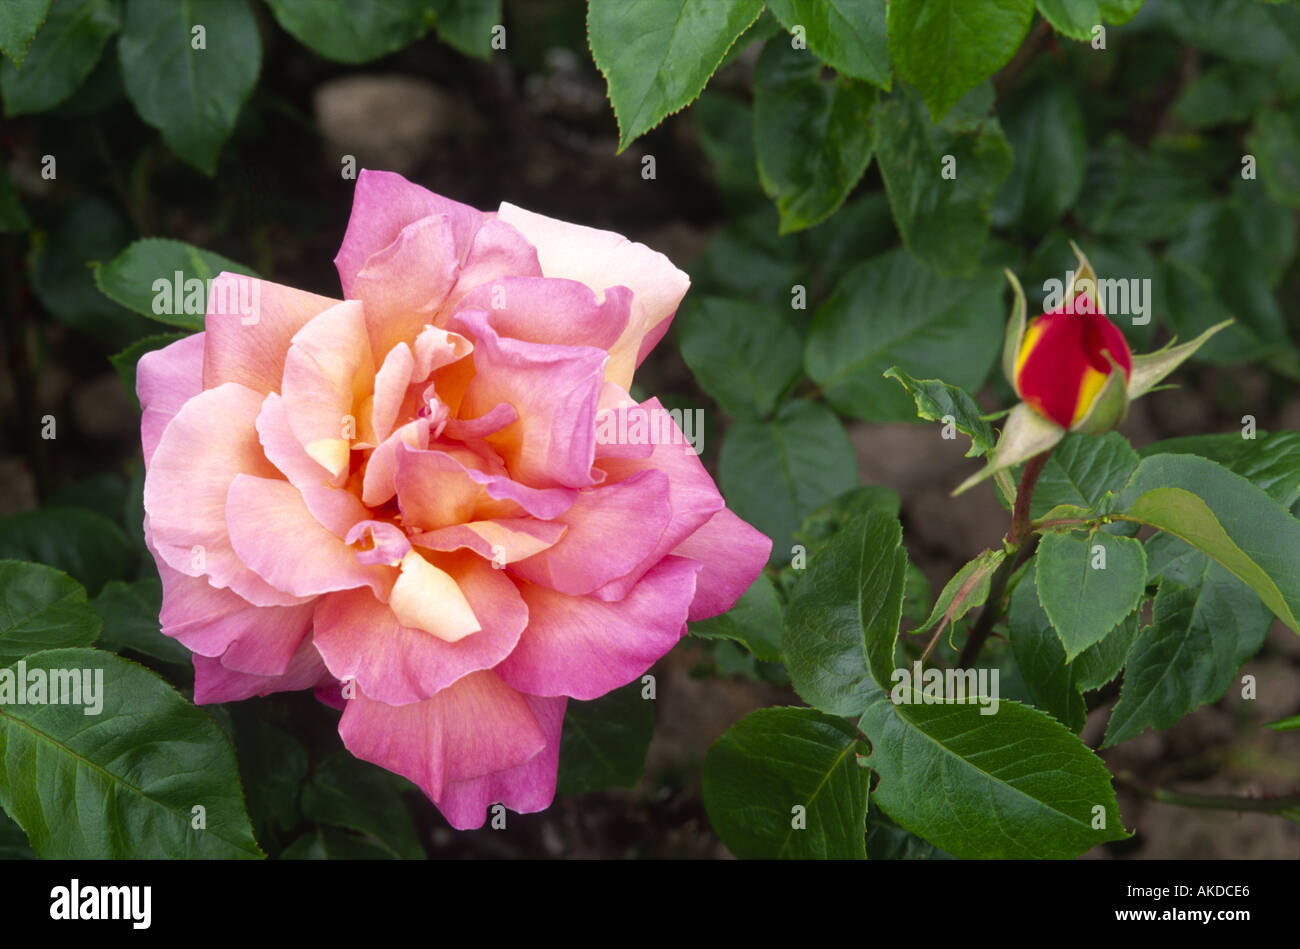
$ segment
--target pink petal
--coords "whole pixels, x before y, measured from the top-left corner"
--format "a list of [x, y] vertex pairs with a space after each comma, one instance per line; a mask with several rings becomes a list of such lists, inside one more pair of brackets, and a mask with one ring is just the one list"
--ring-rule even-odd
[[286, 481], [241, 475], [231, 483], [226, 511], [230, 540], [240, 559], [275, 588], [298, 597], [310, 597], [324, 593], [364, 586], [370, 588], [377, 596], [386, 597], [397, 575], [393, 567], [361, 564], [350, 546], [319, 523], [310, 513], [297, 490]]
[[[210, 389], [227, 382], [237, 382], [262, 394], [280, 390], [286, 355], [294, 335], [313, 318], [340, 301], [250, 277], [224, 272], [212, 281], [206, 325], [203, 376], [203, 389]], [[241, 295], [256, 302], [252, 323], [244, 323], [245, 317], [228, 307], [215, 305], [224, 298], [239, 299]]]
[[161, 349], [147, 353], [138, 360], [136, 372], [136, 390], [142, 409], [141, 432], [144, 461], [147, 468], [164, 429], [185, 402], [202, 391], [202, 374], [204, 343], [204, 333], [197, 333], [177, 341]]
[[227, 497], [232, 481], [243, 472], [262, 477], [277, 477], [277, 472], [262, 453], [254, 424], [262, 404], [262, 395], [237, 383], [226, 383], [198, 394], [184, 405], [164, 431], [145, 477], [144, 504], [156, 553], [160, 560], [190, 577], [206, 575], [213, 586], [229, 588], [256, 606], [291, 605], [302, 601], [271, 586], [240, 560], [232, 546], [226, 522]]
[[282, 676], [251, 675], [230, 669], [219, 660], [194, 654], [192, 659], [195, 672], [194, 703], [199, 704], [225, 703], [273, 693], [312, 688], [329, 679], [328, 673], [310, 638], [305, 638]]
[[581, 491], [572, 507], [558, 517], [557, 521], [568, 528], [558, 543], [515, 565], [512, 571], [518, 576], [566, 594], [585, 595], [613, 580], [628, 575], [656, 550], [672, 515], [669, 478], [662, 472], [646, 469], [618, 483]]
[[[479, 470], [477, 457], [467, 449], [448, 446], [423, 452], [404, 445], [397, 454], [397, 491], [405, 527], [426, 531], [478, 519], [484, 510], [483, 495], [502, 502], [534, 517], [549, 520], [564, 512], [575, 500], [578, 492], [565, 488], [534, 489], [520, 484], [505, 476]], [[494, 518], [514, 515], [493, 512], [482, 516]]]
[[412, 373], [412, 382], [423, 382], [435, 371], [460, 360], [472, 352], [473, 346], [466, 338], [458, 334], [433, 326], [425, 326], [416, 338], [414, 346], [415, 364]]
[[386, 352], [400, 342], [413, 343], [424, 325], [432, 322], [455, 283], [460, 269], [452, 224], [444, 214], [417, 219], [403, 227], [391, 244], [369, 256], [347, 290], [347, 297], [363, 301], [367, 328], [375, 353]]
[[458, 309], [478, 309], [487, 313], [492, 326], [500, 336], [536, 343], [594, 347], [607, 350], [616, 343], [626, 328], [630, 315], [632, 292], [625, 287], [610, 287], [602, 302], [586, 284], [566, 279], [534, 277], [502, 277], [471, 292], [458, 305]]
[[513, 653], [496, 668], [504, 681], [524, 692], [537, 695], [565, 695], [579, 699], [593, 699], [640, 676], [684, 635], [688, 607], [694, 595], [699, 564], [683, 558], [668, 557], [650, 570], [622, 601], [610, 603], [591, 597], [572, 597], [535, 584], [523, 584], [521, 592], [529, 611], [529, 624]]
[[364, 546], [357, 548], [356, 553], [357, 560], [363, 564], [385, 564], [396, 567], [411, 549], [411, 544], [404, 532], [394, 525], [386, 522], [371, 520], [365, 520], [354, 524], [345, 537], [345, 543], [352, 547], [364, 541]]
[[388, 437], [391, 433], [413, 378], [415, 358], [409, 345], [403, 342], [395, 345], [388, 353], [374, 380], [371, 425], [377, 443]]
[[474, 417], [486, 414], [503, 402], [513, 405], [520, 420], [487, 439], [505, 458], [512, 478], [534, 487], [584, 487], [592, 484], [591, 470], [595, 446], [595, 413], [607, 354], [596, 348], [545, 345], [498, 337], [482, 311], [459, 311], [453, 325], [464, 326], [475, 340], [474, 364], [476, 372], [466, 391], [457, 417]]
[[349, 490], [332, 486], [329, 473], [308, 455], [292, 432], [281, 395], [272, 392], [266, 398], [256, 421], [258, 435], [266, 456], [301, 494], [304, 502], [317, 521], [338, 537], [345, 537], [353, 526], [370, 515], [365, 507]]
[[370, 507], [377, 507], [387, 502], [397, 492], [396, 479], [399, 449], [408, 448], [423, 449], [428, 445], [430, 425], [427, 418], [416, 418], [398, 428], [374, 449], [367, 460], [362, 485], [362, 502]]
[[486, 284], [510, 277], [540, 277], [542, 272], [535, 249], [514, 227], [498, 219], [486, 216], [474, 236], [463, 261], [457, 284], [444, 302], [444, 308], [449, 311], [469, 292]]
[[652, 453], [647, 459], [610, 457], [600, 459], [600, 467], [608, 473], [608, 483], [618, 483], [644, 470], [660, 471], [668, 476], [671, 518], [653, 549], [632, 570], [596, 591], [595, 595], [604, 599], [616, 600], [623, 598], [643, 574], [724, 507], [724, 502], [714, 483], [672, 418], [654, 398], [641, 404], [664, 429], [658, 432]]
[[355, 756], [402, 775], [416, 783], [435, 803], [443, 798], [446, 782], [461, 781], [517, 767], [543, 751], [548, 742], [524, 696], [501, 681], [493, 671], [486, 670], [470, 673], [426, 700], [397, 706], [380, 703], [359, 691], [349, 701], [338, 728], [345, 746]]
[[703, 564], [694, 599], [691, 604], [688, 620], [694, 622], [724, 613], [730, 609], [755, 580], [766, 564], [772, 548], [772, 540], [745, 522], [726, 507], [715, 514], [708, 522], [685, 539], [672, 551], [674, 555], [693, 559]]
[[497, 665], [515, 646], [527, 622], [527, 609], [513, 584], [503, 573], [469, 556], [441, 561], [456, 580], [483, 626], [482, 631], [450, 643], [421, 630], [401, 626], [390, 608], [363, 589], [328, 594], [318, 601], [315, 617], [315, 642], [331, 673], [340, 680], [354, 679], [361, 692], [370, 698], [393, 706], [426, 700], [468, 674]]
[[486, 217], [474, 208], [437, 195], [408, 181], [396, 173], [363, 169], [357, 177], [352, 211], [342, 245], [334, 261], [346, 296], [353, 297], [352, 288], [354, 279], [370, 257], [391, 245], [408, 224], [430, 216], [444, 215], [449, 223], [454, 244], [461, 260], [461, 253], [467, 253], [474, 233]]
[[689, 285], [689, 278], [663, 255], [616, 233], [564, 222], [502, 203], [498, 212], [499, 218], [513, 225], [536, 247], [543, 274], [548, 277], [560, 277], [580, 281], [596, 291], [619, 285], [630, 288], [634, 295], [630, 321], [620, 338], [611, 348], [605, 377], [626, 389], [630, 386], [634, 370], [648, 351], [642, 344], [648, 339], [653, 343], [661, 337]]
[[445, 783], [443, 800], [437, 805], [451, 826], [461, 830], [481, 827], [485, 821], [487, 806], [498, 801], [517, 813], [533, 813], [546, 809], [553, 801], [557, 777], [561, 733], [567, 698], [524, 695], [546, 739], [546, 748], [526, 762], [510, 769], [481, 777]]
[[355, 404], [371, 390], [375, 373], [361, 305], [354, 301], [345, 301], [319, 315], [295, 335], [284, 362], [282, 395], [285, 409], [292, 431], [307, 453], [332, 475], [336, 486], [341, 485], [348, 472], [351, 442], [356, 430]]
[[213, 588], [204, 578], [191, 578], [159, 562], [164, 594], [160, 615], [161, 633], [177, 640], [193, 652], [208, 658], [218, 658], [233, 671], [275, 677], [285, 673], [293, 656], [310, 630], [314, 605], [309, 603], [286, 607], [256, 607], [229, 590]]
[[490, 561], [504, 565], [531, 558], [555, 544], [567, 531], [565, 524], [528, 518], [507, 518], [495, 520], [471, 521], [411, 535], [410, 543], [440, 552], [467, 549]]

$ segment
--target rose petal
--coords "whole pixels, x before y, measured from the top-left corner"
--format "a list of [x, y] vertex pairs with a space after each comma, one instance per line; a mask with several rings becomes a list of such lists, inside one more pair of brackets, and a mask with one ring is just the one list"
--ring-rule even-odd
[[466, 391], [457, 417], [476, 417], [487, 413], [503, 402], [513, 405], [520, 420], [487, 439], [506, 461], [512, 478], [534, 487], [584, 487], [592, 484], [591, 471], [595, 440], [594, 421], [606, 354], [596, 348], [545, 345], [498, 337], [481, 310], [460, 311], [452, 324], [475, 339], [474, 365], [476, 372]]
[[634, 370], [649, 350], [642, 343], [652, 345], [663, 335], [689, 285], [689, 278], [664, 255], [613, 232], [563, 222], [502, 202], [497, 216], [517, 228], [537, 249], [543, 275], [579, 280], [598, 292], [612, 286], [628, 286], [634, 295], [629, 324], [611, 350], [604, 377], [626, 389], [630, 386]]
[[476, 209], [433, 193], [408, 181], [396, 173], [363, 169], [357, 177], [352, 211], [341, 247], [334, 261], [339, 274], [345, 297], [354, 297], [352, 287], [355, 277], [371, 256], [389, 247], [408, 224], [432, 216], [445, 216], [456, 248], [467, 254], [473, 235], [486, 217]]
[[279, 676], [252, 675], [234, 670], [224, 665], [221, 660], [194, 654], [192, 660], [195, 672], [194, 699], [195, 704], [217, 704], [280, 692], [312, 688], [330, 677], [310, 638], [304, 638], [285, 673]]
[[772, 548], [772, 541], [725, 507], [674, 548], [672, 555], [695, 559], [702, 566], [687, 619], [692, 623], [727, 612], [755, 580], [766, 564]]
[[396, 577], [396, 569], [381, 565], [365, 565], [358, 561], [352, 548], [313, 518], [296, 488], [284, 481], [240, 474], [231, 484], [226, 509], [230, 540], [240, 559], [275, 588], [298, 597], [310, 597], [324, 593], [364, 586], [372, 590], [376, 596], [386, 597]]
[[583, 700], [596, 698], [639, 677], [683, 636], [689, 604], [693, 598], [700, 565], [692, 560], [669, 556], [649, 571], [622, 601], [610, 603], [591, 597], [572, 597], [535, 584], [524, 583], [520, 591], [529, 611], [529, 624], [513, 653], [496, 668], [502, 679], [519, 690], [535, 695], [564, 695]]
[[509, 769], [478, 778], [445, 782], [443, 799], [437, 805], [451, 826], [461, 830], [481, 827], [485, 821], [488, 805], [498, 801], [517, 813], [533, 813], [546, 809], [553, 801], [556, 785], [561, 733], [567, 698], [524, 695], [526, 700], [546, 740], [546, 747], [525, 763]]
[[466, 556], [442, 561], [482, 623], [482, 631], [450, 643], [421, 630], [402, 626], [390, 608], [362, 589], [329, 594], [319, 599], [315, 616], [315, 641], [331, 673], [338, 679], [353, 679], [366, 696], [389, 705], [402, 705], [431, 697], [467, 674], [494, 667], [512, 651], [528, 621], [527, 609], [513, 584], [503, 573], [474, 558]]
[[273, 478], [278, 474], [262, 453], [255, 427], [263, 396], [237, 383], [228, 383], [204, 391], [187, 402], [163, 432], [145, 479], [144, 502], [156, 554], [162, 561], [188, 576], [206, 575], [213, 586], [229, 588], [256, 606], [291, 605], [302, 601], [267, 584], [234, 553], [226, 522], [226, 502], [231, 483], [241, 473]]
[[354, 301], [345, 301], [317, 316], [295, 336], [285, 359], [282, 391], [284, 406], [292, 431], [307, 453], [333, 476], [335, 485], [342, 485], [349, 468], [351, 438], [347, 433], [349, 420], [353, 436], [356, 429], [355, 404], [371, 391], [375, 374], [361, 305]]
[[[211, 389], [227, 382], [236, 382], [263, 394], [280, 390], [286, 355], [295, 334], [311, 320], [340, 301], [251, 277], [223, 272], [213, 280], [206, 323], [203, 375], [203, 389]], [[246, 317], [227, 306], [216, 306], [223, 299], [239, 299], [241, 295], [256, 302], [252, 317]]]
[[141, 436], [144, 459], [147, 468], [164, 429], [184, 404], [202, 390], [202, 376], [204, 345], [204, 333], [197, 333], [177, 341], [161, 349], [144, 354], [136, 365], [136, 391], [142, 408], [141, 425]]
[[524, 696], [504, 683], [493, 671], [486, 670], [470, 673], [426, 700], [397, 706], [381, 703], [359, 692], [349, 701], [338, 728], [346, 748], [355, 756], [407, 777], [436, 802], [442, 799], [446, 782], [462, 781], [516, 767], [540, 753], [548, 742]]

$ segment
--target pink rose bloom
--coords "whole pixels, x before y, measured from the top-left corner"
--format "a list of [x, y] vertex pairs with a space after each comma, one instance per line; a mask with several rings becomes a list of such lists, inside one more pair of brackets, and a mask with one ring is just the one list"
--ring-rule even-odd
[[494, 801], [522, 813], [545, 809], [553, 798], [566, 699], [590, 700], [640, 677], [696, 621], [728, 610], [767, 562], [771, 541], [731, 513], [684, 437], [653, 398], [638, 407], [627, 393], [635, 369], [665, 333], [689, 280], [665, 256], [615, 234], [554, 220], [507, 204], [488, 214], [443, 198], [390, 173], [362, 171], [337, 264], [344, 300], [226, 273], [213, 282], [204, 331], [142, 357], [137, 371], [145, 462], [145, 529], [164, 585], [161, 630], [193, 651], [196, 702], [210, 704], [306, 687], [342, 710], [339, 733], [352, 754], [414, 780], [458, 829], [481, 826]]

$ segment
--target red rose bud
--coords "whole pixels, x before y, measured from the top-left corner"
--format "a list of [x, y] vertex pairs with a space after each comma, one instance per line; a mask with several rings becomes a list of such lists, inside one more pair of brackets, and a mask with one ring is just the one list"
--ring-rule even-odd
[[[1123, 393], [1132, 371], [1132, 355], [1121, 331], [1102, 314], [1086, 294], [1080, 293], [1060, 308], [1035, 318], [1025, 329], [1014, 365], [1014, 385], [1019, 397], [1039, 414], [1066, 429], [1108, 430], [1122, 419], [1127, 400]], [[1106, 385], [1116, 365], [1124, 373], [1123, 385]], [[1098, 414], [1107, 418], [1088, 418], [1101, 401]]]

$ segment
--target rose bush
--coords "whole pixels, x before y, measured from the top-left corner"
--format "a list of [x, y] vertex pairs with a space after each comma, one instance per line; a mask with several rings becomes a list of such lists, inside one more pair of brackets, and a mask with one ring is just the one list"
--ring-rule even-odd
[[[214, 282], [204, 331], [140, 359], [137, 389], [143, 409], [146, 538], [163, 580], [162, 631], [193, 651], [196, 702], [211, 704], [307, 687], [343, 711], [338, 731], [351, 753], [412, 779], [458, 829], [479, 826], [493, 801], [524, 813], [546, 808], [554, 795], [561, 724], [568, 698], [593, 699], [638, 677], [681, 638], [688, 623], [727, 611], [766, 564], [772, 542], [731, 513], [693, 451], [653, 398], [638, 406], [627, 394], [635, 369], [668, 327], [689, 280], [662, 255], [610, 232], [564, 223], [505, 204], [487, 214], [423, 190], [395, 174], [366, 171], [358, 178], [352, 216], [336, 262], [345, 299], [337, 300], [226, 272]], [[597, 439], [598, 429], [669, 433], [666, 438]], [[253, 315], [229, 312], [222, 300], [256, 299]]]

